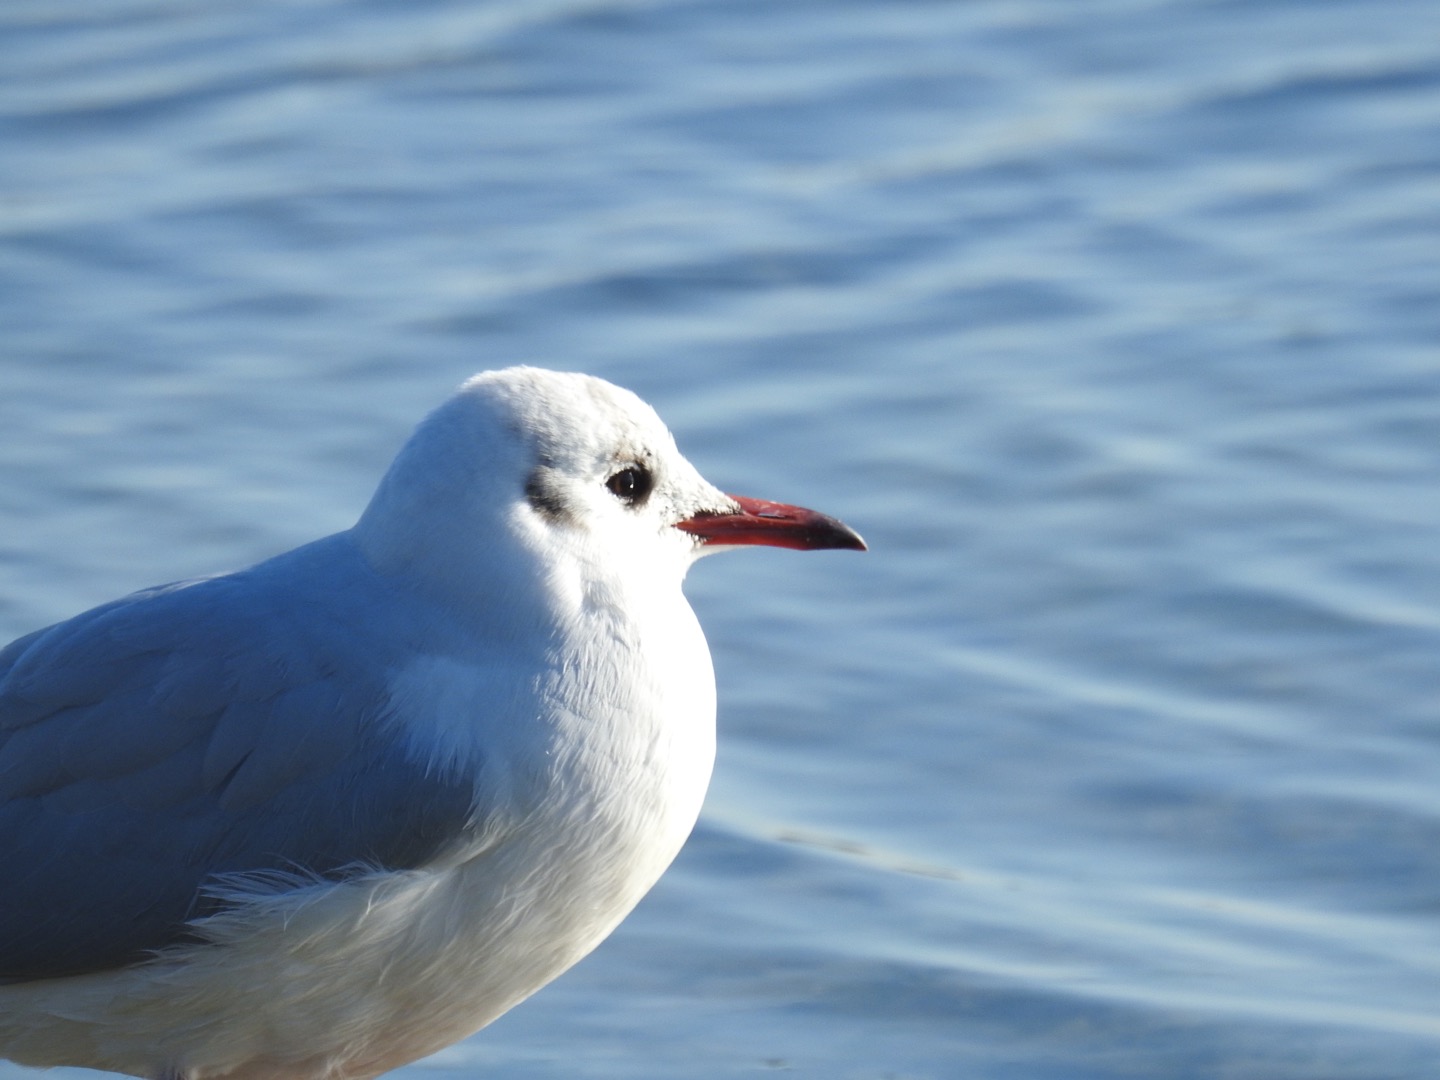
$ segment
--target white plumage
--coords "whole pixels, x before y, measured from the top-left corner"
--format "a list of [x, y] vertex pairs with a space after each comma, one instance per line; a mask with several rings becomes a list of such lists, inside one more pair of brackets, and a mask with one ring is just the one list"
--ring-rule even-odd
[[592, 377], [518, 368], [474, 377], [415, 431], [355, 527], [233, 575], [150, 590], [21, 639], [0, 655], [0, 852], [14, 878], [0, 894], [0, 1055], [31, 1065], [71, 1064], [163, 1078], [367, 1078], [439, 1049], [487, 1024], [595, 948], [661, 875], [695, 824], [713, 761], [714, 687], [707, 645], [679, 585], [696, 557], [723, 546], [864, 547], [846, 526], [807, 510], [724, 495], [694, 472], [654, 413], [635, 396]]

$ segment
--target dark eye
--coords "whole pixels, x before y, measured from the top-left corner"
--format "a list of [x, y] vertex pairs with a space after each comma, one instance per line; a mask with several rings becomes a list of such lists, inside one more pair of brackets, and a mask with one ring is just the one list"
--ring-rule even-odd
[[643, 503], [651, 492], [653, 485], [653, 477], [649, 470], [641, 466], [631, 464], [612, 475], [606, 482], [607, 489], [623, 502], [634, 507]]

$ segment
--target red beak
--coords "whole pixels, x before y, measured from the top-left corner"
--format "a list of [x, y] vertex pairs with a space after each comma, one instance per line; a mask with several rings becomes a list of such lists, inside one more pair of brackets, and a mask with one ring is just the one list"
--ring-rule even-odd
[[853, 529], [836, 519], [809, 509], [781, 503], [730, 495], [739, 507], [739, 513], [703, 513], [677, 523], [676, 527], [699, 538], [702, 543], [720, 546], [763, 545], [803, 550], [832, 549], [866, 550], [866, 543]]

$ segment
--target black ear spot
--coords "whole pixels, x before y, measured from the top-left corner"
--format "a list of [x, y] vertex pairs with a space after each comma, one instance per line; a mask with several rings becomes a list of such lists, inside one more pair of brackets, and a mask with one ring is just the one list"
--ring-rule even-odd
[[531, 507], [543, 516], [554, 522], [564, 522], [569, 520], [570, 512], [551, 479], [550, 472], [546, 467], [542, 466], [535, 469], [526, 480], [525, 493]]
[[653, 475], [648, 468], [638, 465], [628, 465], [609, 477], [606, 482], [607, 489], [618, 499], [627, 505], [633, 507], [643, 505], [653, 489], [654, 483]]

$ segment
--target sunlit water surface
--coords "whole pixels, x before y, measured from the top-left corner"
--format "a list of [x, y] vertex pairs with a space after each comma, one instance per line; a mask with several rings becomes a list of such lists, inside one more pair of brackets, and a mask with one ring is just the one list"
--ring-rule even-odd
[[1440, 5], [1384, 0], [831, 0], [280, 2], [11, 0], [0, 9], [0, 624], [6, 639], [139, 586], [238, 566], [350, 523], [410, 425], [470, 371], [521, 361], [592, 371], [654, 402], [700, 469], [726, 489], [814, 505], [850, 520], [873, 544], [868, 556], [751, 552], [701, 563], [689, 586], [717, 656], [722, 750], [702, 825], [670, 874], [597, 955], [482, 1034], [400, 1074], [540, 1080], [704, 1080], [775, 1073], [825, 1080], [1208, 1078], [1363, 1080], [1434, 1077], [1440, 1049]]

